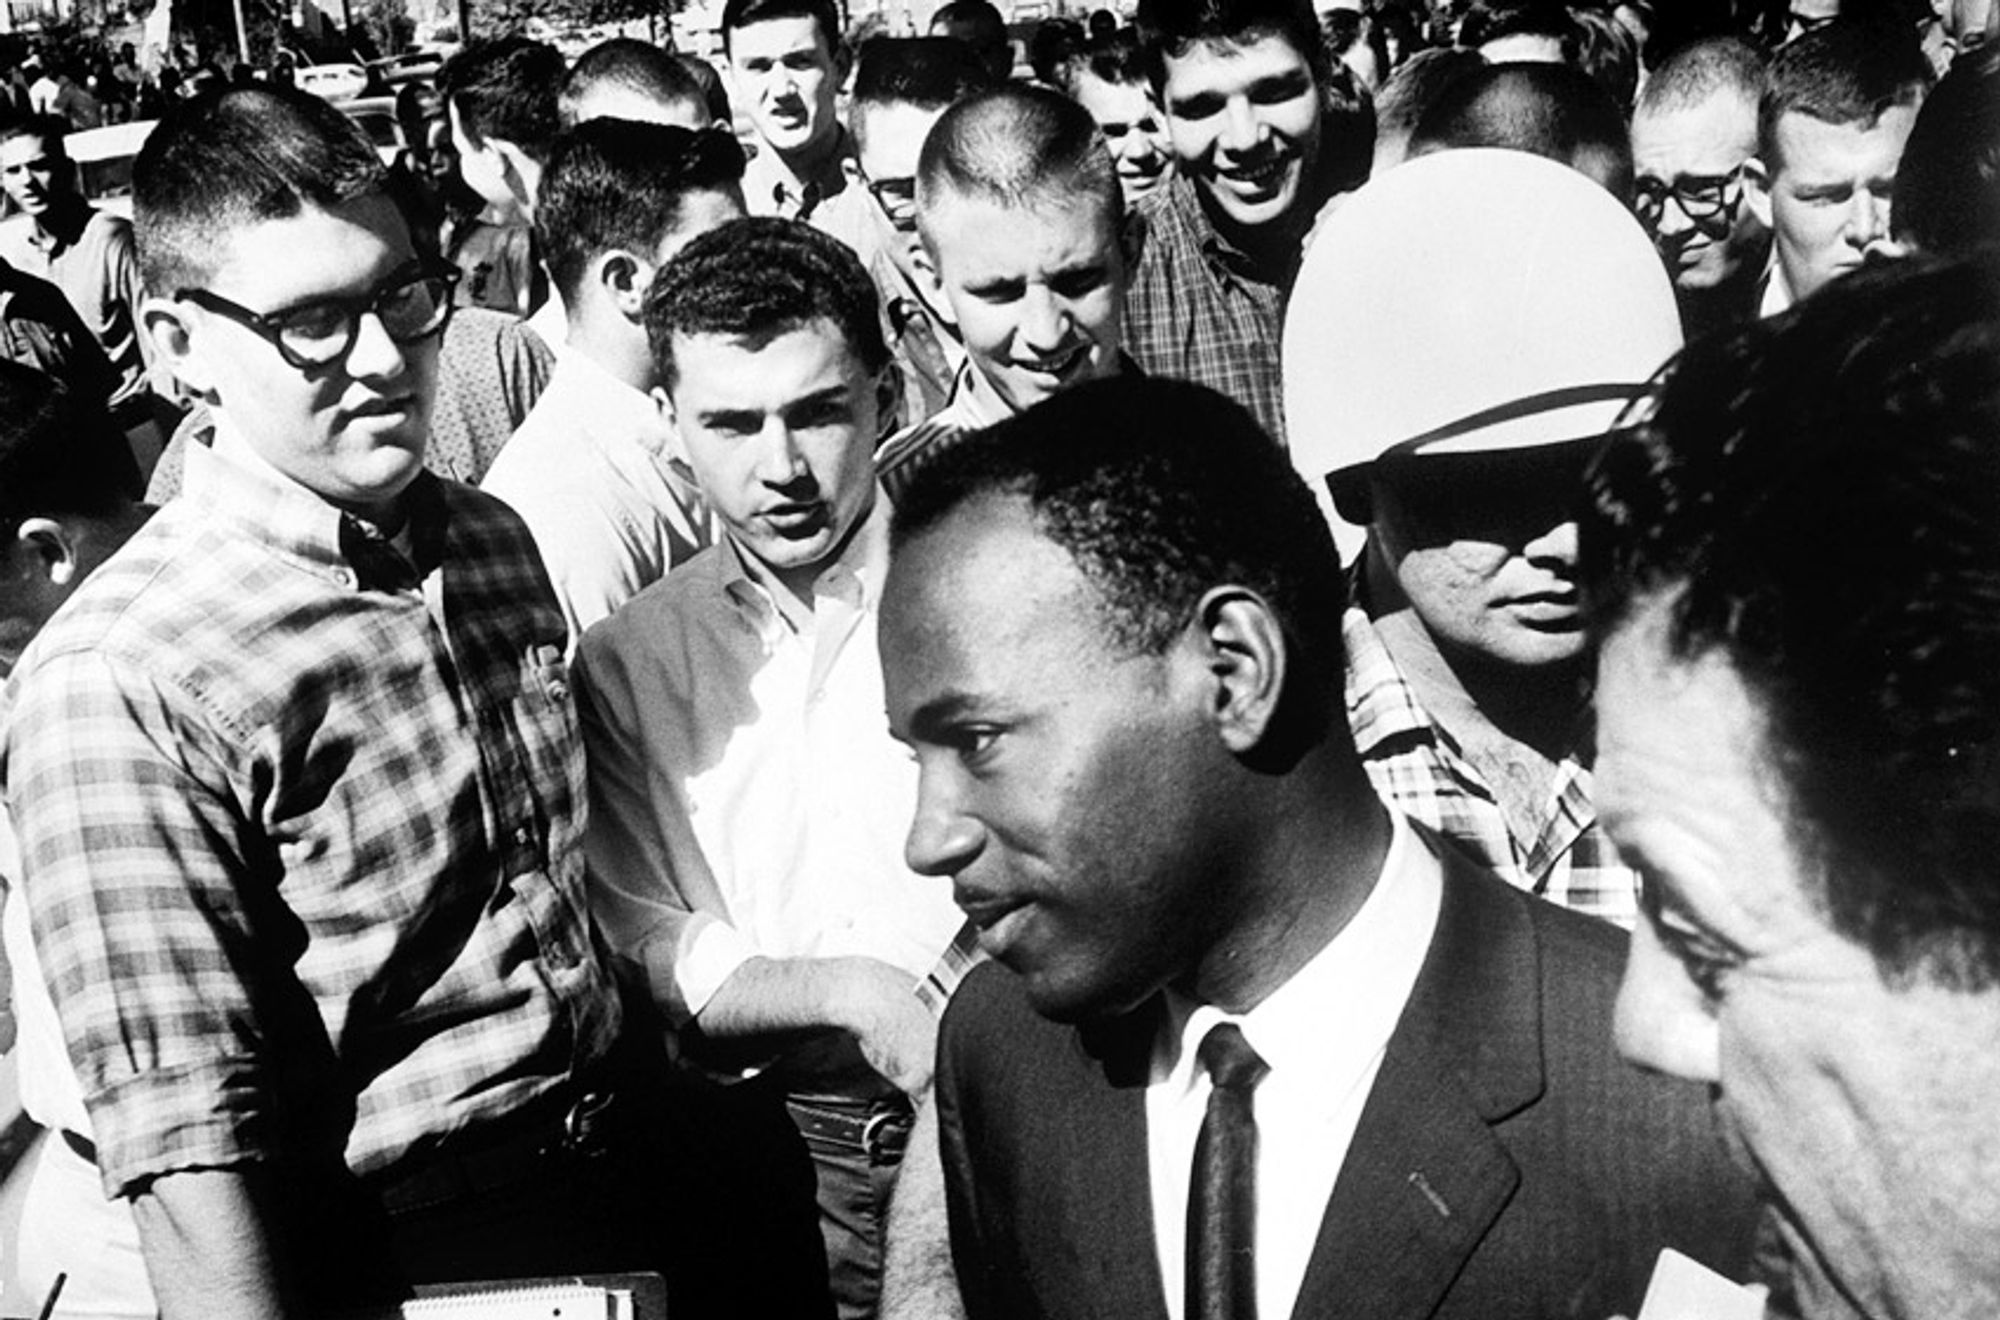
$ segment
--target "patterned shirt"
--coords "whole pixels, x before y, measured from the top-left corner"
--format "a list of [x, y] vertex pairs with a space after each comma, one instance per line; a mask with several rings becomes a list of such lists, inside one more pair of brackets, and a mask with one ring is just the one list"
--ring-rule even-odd
[[1357, 748], [1377, 792], [1389, 807], [1438, 831], [1463, 852], [1511, 884], [1563, 906], [1631, 928], [1637, 918], [1638, 875], [1618, 861], [1614, 848], [1597, 823], [1591, 799], [1591, 773], [1577, 750], [1562, 758], [1547, 807], [1528, 838], [1512, 833], [1490, 787], [1447, 732], [1429, 718], [1363, 609], [1351, 606], [1342, 620], [1347, 662], [1346, 705]]
[[581, 746], [561, 660], [564, 625], [525, 529], [497, 500], [424, 474], [410, 487], [408, 534], [386, 542], [226, 438], [189, 452], [189, 487], [87, 582], [28, 647], [0, 703], [0, 769], [24, 858], [23, 895], [94, 1129], [106, 1193], [130, 1194], [145, 1178], [196, 1167], [225, 1168], [308, 1152], [342, 1155], [356, 1173], [376, 1173], [513, 1111], [603, 1055], [620, 1023], [619, 1003], [586, 914], [581, 839], [584, 806]]
[[1280, 371], [1280, 346], [1283, 310], [1298, 263], [1274, 273], [1223, 240], [1203, 211], [1194, 185], [1178, 173], [1165, 186], [1142, 200], [1134, 217], [1142, 232], [1142, 250], [1125, 299], [1125, 346], [1147, 373], [1196, 382], [1219, 391], [1248, 409], [1273, 438], [1285, 442]]

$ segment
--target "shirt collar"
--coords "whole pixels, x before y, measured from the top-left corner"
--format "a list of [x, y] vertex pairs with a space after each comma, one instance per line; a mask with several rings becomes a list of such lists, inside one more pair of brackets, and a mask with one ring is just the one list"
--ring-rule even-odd
[[421, 471], [404, 494], [410, 557], [396, 551], [389, 537], [333, 505], [273, 465], [221, 414], [212, 414], [211, 435], [188, 445], [183, 495], [204, 505], [217, 519], [332, 582], [349, 589], [410, 587], [441, 560], [448, 518], [438, 481], [429, 471]]
[[[821, 568], [812, 585], [815, 602], [821, 597], [835, 598], [867, 613], [876, 610], [888, 563], [888, 498], [878, 487], [871, 508], [838, 556]], [[751, 553], [728, 531], [718, 547], [721, 589], [753, 622], [769, 642], [790, 631], [768, 588], [751, 573], [748, 562]]]
[[[1195, 1084], [1197, 1046], [1214, 1024], [1235, 1021], [1253, 1048], [1274, 1071], [1332, 1095], [1342, 1094], [1387, 1046], [1428, 953], [1441, 905], [1443, 880], [1440, 862], [1399, 815], [1390, 811], [1391, 835], [1376, 883], [1348, 923], [1293, 976], [1247, 1013], [1233, 1016], [1169, 990], [1154, 1051], [1153, 1076], [1171, 1090], [1182, 1093]], [[1329, 1010], [1337, 1010], [1338, 1030], [1329, 1030]]]
[[1426, 714], [1362, 606], [1353, 604], [1344, 613], [1342, 621], [1343, 645], [1347, 664], [1345, 699], [1357, 751], [1365, 760], [1379, 747], [1392, 739], [1412, 737], [1435, 742], [1442, 733]]

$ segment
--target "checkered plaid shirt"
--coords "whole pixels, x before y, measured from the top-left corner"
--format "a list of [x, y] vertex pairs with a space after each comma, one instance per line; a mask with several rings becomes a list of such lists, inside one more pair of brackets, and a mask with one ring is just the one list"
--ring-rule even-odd
[[123, 1194], [148, 1177], [191, 1167], [230, 1167], [303, 1150], [341, 1153], [356, 1172], [375, 1172], [520, 1106], [603, 1054], [619, 1025], [619, 1006], [584, 907], [582, 750], [561, 662], [565, 626], [526, 530], [497, 500], [424, 474], [411, 489], [411, 559], [301, 488], [198, 448], [190, 453], [190, 492], [168, 506], [81, 589], [28, 649], [0, 703], [0, 770], [21, 843], [34, 934], [86, 1097], [107, 1192]]
[[1218, 390], [1248, 409], [1275, 440], [1285, 441], [1280, 370], [1280, 342], [1283, 308], [1297, 264], [1282, 272], [1264, 271], [1218, 235], [1202, 210], [1193, 185], [1177, 174], [1164, 188], [1142, 202], [1133, 220], [1141, 228], [1142, 248], [1125, 300], [1125, 346], [1146, 373], [1196, 382]]
[[1620, 863], [1612, 845], [1597, 824], [1591, 803], [1591, 773], [1574, 751], [1562, 760], [1545, 812], [1525, 839], [1512, 833], [1488, 784], [1460, 752], [1449, 734], [1430, 720], [1361, 607], [1350, 607], [1342, 621], [1347, 660], [1346, 705], [1356, 744], [1376, 791], [1391, 808], [1438, 831], [1463, 852], [1515, 886], [1567, 907], [1630, 928], [1637, 918], [1638, 874]]

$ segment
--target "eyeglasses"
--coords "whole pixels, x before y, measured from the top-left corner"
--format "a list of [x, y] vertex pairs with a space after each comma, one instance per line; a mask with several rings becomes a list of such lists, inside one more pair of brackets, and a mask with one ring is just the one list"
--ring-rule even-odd
[[917, 224], [917, 182], [912, 176], [877, 180], [870, 179], [864, 174], [864, 184], [893, 227], [900, 232], [913, 232]]
[[1657, 229], [1669, 197], [1696, 226], [1706, 226], [1718, 222], [1725, 226], [1734, 222], [1735, 208], [1740, 201], [1740, 193], [1735, 187], [1743, 170], [1740, 165], [1727, 174], [1714, 176], [1679, 175], [1670, 183], [1651, 177], [1641, 177], [1635, 185], [1634, 212], [1649, 229]]
[[289, 365], [304, 372], [343, 362], [354, 346], [362, 314], [373, 313], [391, 340], [400, 345], [409, 345], [441, 332], [452, 312], [452, 292], [460, 273], [449, 267], [413, 262], [369, 293], [356, 297], [323, 299], [270, 313], [258, 313], [202, 288], [182, 288], [174, 296], [241, 324], [269, 341]]
[[1789, 26], [1792, 30], [1794, 37], [1818, 31], [1831, 25], [1840, 19], [1838, 13], [1822, 15], [1809, 15], [1791, 11], [1787, 16]]

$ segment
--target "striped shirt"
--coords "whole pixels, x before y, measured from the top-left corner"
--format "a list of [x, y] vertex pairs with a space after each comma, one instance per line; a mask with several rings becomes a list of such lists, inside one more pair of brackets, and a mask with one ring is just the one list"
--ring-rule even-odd
[[1223, 240], [1203, 212], [1194, 185], [1179, 174], [1140, 203], [1133, 220], [1142, 228], [1142, 248], [1125, 300], [1124, 345], [1146, 373], [1190, 381], [1213, 388], [1246, 408], [1275, 440], [1285, 442], [1280, 365], [1280, 341], [1284, 306], [1298, 263], [1283, 271], [1268, 271]]
[[1591, 799], [1591, 773], [1577, 750], [1562, 758], [1546, 808], [1525, 836], [1513, 833], [1489, 785], [1444, 730], [1428, 716], [1362, 608], [1350, 607], [1342, 620], [1347, 663], [1346, 706], [1357, 749], [1379, 796], [1391, 809], [1434, 829], [1465, 854], [1515, 886], [1562, 906], [1630, 928], [1637, 918], [1638, 874], [1622, 864], [1597, 821]]
[[593, 940], [583, 892], [581, 747], [561, 659], [565, 627], [525, 529], [498, 501], [424, 473], [410, 488], [406, 554], [269, 468], [197, 447], [189, 452], [189, 488], [84, 585], [27, 649], [0, 704], [0, 770], [24, 857], [23, 894], [94, 1129], [106, 1191], [117, 1196], [164, 1172], [338, 1151], [361, 1174], [389, 1169], [552, 1090], [605, 1052], [620, 1023], [616, 994]]

